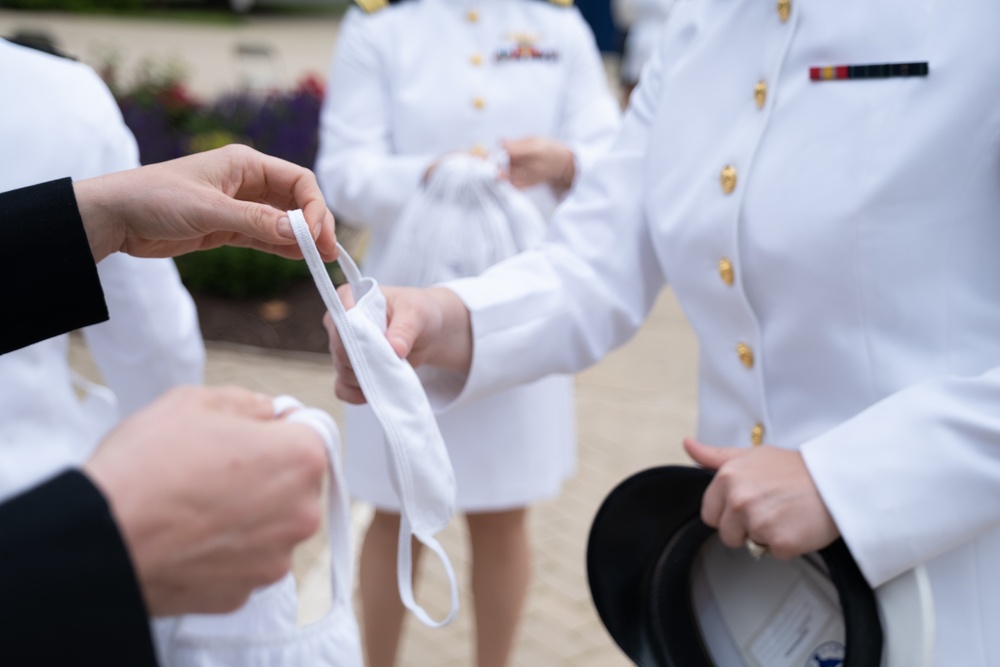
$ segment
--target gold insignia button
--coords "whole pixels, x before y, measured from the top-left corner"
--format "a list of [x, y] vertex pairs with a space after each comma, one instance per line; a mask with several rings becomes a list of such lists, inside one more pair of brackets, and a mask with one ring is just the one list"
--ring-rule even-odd
[[782, 22], [787, 22], [790, 16], [791, 10], [791, 0], [778, 0], [777, 5], [777, 10], [779, 17]]
[[754, 356], [750, 347], [742, 342], [737, 345], [737, 351], [740, 362], [748, 369], [752, 369], [754, 364]]
[[756, 85], [754, 89], [754, 97], [756, 104], [759, 109], [763, 108], [766, 102], [767, 92], [767, 85], [765, 81], [761, 80]]
[[488, 152], [484, 145], [480, 143], [474, 145], [470, 151], [471, 154], [475, 156], [484, 158], [488, 156]]
[[732, 193], [735, 189], [737, 181], [737, 173], [734, 167], [727, 165], [722, 171], [720, 177], [720, 181], [723, 192], [728, 195]]
[[472, 103], [475, 109], [479, 110], [483, 110], [486, 104], [484, 99], [481, 97], [475, 97]]
[[725, 257], [721, 257], [718, 262], [718, 269], [720, 277], [725, 284], [731, 286], [734, 282], [734, 270], [731, 261]]
[[763, 443], [765, 434], [764, 426], [758, 421], [751, 430], [750, 435], [751, 442], [753, 446], [759, 446]]
[[470, 56], [470, 61], [473, 66], [479, 66], [483, 63], [483, 58], [481, 54], [477, 53]]
[[477, 11], [473, 10], [468, 10], [466, 14], [466, 18], [468, 22], [473, 23], [477, 22], [479, 17]]

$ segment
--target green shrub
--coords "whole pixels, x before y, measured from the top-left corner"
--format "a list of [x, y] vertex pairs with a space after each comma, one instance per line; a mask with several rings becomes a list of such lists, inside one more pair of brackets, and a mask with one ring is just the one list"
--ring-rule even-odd
[[304, 261], [290, 260], [247, 248], [222, 247], [211, 250], [198, 252], [176, 258], [177, 267], [185, 284], [191, 291], [231, 298], [266, 297], [277, 295], [290, 285], [310, 275]]
[[[303, 260], [290, 260], [251, 249], [224, 246], [219, 248], [189, 254], [175, 258], [179, 273], [184, 283], [191, 291], [228, 298], [264, 298], [278, 295], [291, 285], [309, 277], [311, 273]], [[327, 264], [327, 270], [336, 285], [342, 284], [345, 280], [336, 262]]]

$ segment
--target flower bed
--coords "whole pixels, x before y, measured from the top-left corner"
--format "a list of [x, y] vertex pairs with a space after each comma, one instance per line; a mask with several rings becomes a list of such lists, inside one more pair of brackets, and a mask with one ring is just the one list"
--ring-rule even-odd
[[[102, 75], [118, 101], [124, 120], [136, 137], [142, 164], [151, 164], [235, 143], [245, 144], [263, 152], [309, 168], [313, 166], [318, 146], [318, 126], [324, 91], [322, 82], [311, 74], [289, 91], [238, 91], [208, 102], [197, 99], [185, 87], [183, 69], [175, 64], [156, 66], [146, 63], [133, 85], [123, 86], [114, 61], [103, 67]], [[305, 264], [242, 248], [220, 248], [179, 257], [177, 264], [185, 284], [194, 292], [233, 298], [267, 297], [281, 293], [291, 284], [308, 276]]]

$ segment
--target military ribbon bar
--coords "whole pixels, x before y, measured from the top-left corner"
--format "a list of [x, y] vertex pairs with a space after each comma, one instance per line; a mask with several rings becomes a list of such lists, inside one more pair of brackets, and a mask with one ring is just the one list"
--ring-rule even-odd
[[927, 76], [929, 72], [929, 66], [927, 62], [913, 62], [909, 63], [896, 63], [810, 67], [809, 74], [812, 81], [906, 77]]

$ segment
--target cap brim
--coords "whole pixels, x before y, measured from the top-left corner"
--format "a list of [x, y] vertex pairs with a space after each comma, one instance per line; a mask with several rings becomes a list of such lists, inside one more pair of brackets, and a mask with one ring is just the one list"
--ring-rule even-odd
[[[668, 654], [682, 654], [692, 639], [679, 636], [659, 621], [650, 623], [654, 566], [683, 539], [703, 540], [710, 530], [700, 522], [701, 501], [714, 473], [697, 467], [663, 466], [636, 473], [613, 489], [600, 508], [591, 527], [587, 550], [587, 571], [592, 598], [600, 618], [616, 643], [636, 664], [645, 667], [676, 662], [662, 650], [666, 641]], [[837, 590], [845, 621], [848, 665], [879, 664], [883, 651], [883, 625], [890, 630], [884, 665], [928, 665], [932, 654], [933, 608], [927, 578], [921, 567], [907, 573], [875, 592], [869, 587], [842, 539], [819, 551]], [[688, 613], [680, 599], [687, 597], [673, 589], [666, 599], [668, 609], [678, 612], [669, 625], [673, 626]], [[680, 569], [676, 569], [666, 578], [667, 583], [682, 585]], [[688, 554], [679, 556], [680, 560], [693, 557], [688, 544]], [[679, 664], [695, 664], [685, 657]], [[660, 629], [654, 638], [653, 624]]]
[[702, 497], [712, 479], [712, 473], [703, 469], [680, 466], [664, 466], [643, 471], [627, 479], [613, 489], [600, 508], [591, 527], [587, 551], [587, 569], [591, 594], [600, 618], [619, 647], [638, 665], [658, 664], [652, 653], [647, 621], [651, 567], [679, 528], [700, 515]]

